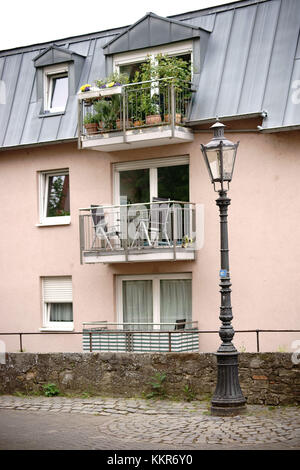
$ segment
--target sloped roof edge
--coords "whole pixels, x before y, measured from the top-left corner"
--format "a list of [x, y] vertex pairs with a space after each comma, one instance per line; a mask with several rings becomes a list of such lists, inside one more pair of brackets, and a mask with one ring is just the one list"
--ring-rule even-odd
[[45, 49], [35, 57], [34, 56], [33, 62], [37, 61], [40, 58], [51, 50], [56, 50], [60, 52], [63, 52], [68, 55], [71, 56], [75, 54], [76, 55], [85, 58], [85, 56], [81, 54], [79, 54], [75, 52], [70, 49], [63, 48], [56, 45], [51, 45]]
[[147, 18], [150, 17], [164, 21], [168, 23], [170, 23], [175, 24], [179, 26], [184, 27], [200, 32], [201, 30], [207, 32], [205, 33], [210, 33], [211, 31], [207, 29], [200, 27], [191, 25], [183, 22], [184, 21], [179, 21], [165, 17], [159, 16], [152, 12], [149, 12], [141, 18], [136, 22], [128, 27], [122, 32], [117, 35], [117, 36], [112, 38], [103, 48], [104, 50], [108, 48], [111, 44], [118, 40], [127, 33], [133, 29], [139, 24]]

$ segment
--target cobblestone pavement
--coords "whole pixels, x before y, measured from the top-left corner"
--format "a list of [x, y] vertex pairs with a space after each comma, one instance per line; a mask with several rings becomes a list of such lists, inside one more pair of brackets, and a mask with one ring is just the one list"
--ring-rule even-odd
[[[77, 441], [77, 447], [82, 442], [82, 448], [135, 449], [149, 448], [162, 449], [202, 449], [206, 448], [223, 449], [238, 448], [253, 449], [300, 449], [300, 407], [283, 407], [269, 408], [264, 406], [248, 405], [246, 414], [234, 417], [211, 417], [208, 411], [209, 402], [179, 402], [164, 400], [158, 401], [138, 399], [108, 398], [25, 397], [7, 396], [0, 396], [0, 416], [8, 417], [10, 410], [12, 419], [17, 415], [32, 420], [35, 412], [40, 416], [56, 417], [56, 424], [59, 418], [63, 426], [69, 424], [73, 430], [76, 425], [76, 417], [85, 415], [87, 430], [90, 417], [94, 431], [89, 433], [89, 440]], [[10, 445], [4, 440], [5, 429], [1, 426], [0, 445]], [[125, 447], [130, 444], [135, 447]], [[118, 447], [109, 447], [113, 444]], [[70, 416], [67, 420], [66, 414]]]

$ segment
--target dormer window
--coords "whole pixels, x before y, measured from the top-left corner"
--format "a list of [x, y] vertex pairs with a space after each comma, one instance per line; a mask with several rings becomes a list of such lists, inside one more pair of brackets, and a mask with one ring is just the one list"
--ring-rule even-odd
[[69, 88], [68, 81], [68, 65], [61, 65], [57, 66], [46, 67], [44, 70], [44, 113], [50, 113], [63, 112], [65, 109], [69, 93], [68, 88]]

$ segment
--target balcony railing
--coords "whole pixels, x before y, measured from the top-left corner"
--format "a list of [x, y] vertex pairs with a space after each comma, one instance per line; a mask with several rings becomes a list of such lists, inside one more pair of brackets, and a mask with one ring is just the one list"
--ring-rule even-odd
[[79, 148], [89, 148], [106, 151], [124, 149], [131, 147], [140, 147], [152, 145], [160, 145], [193, 140], [193, 133], [185, 126], [190, 114], [192, 92], [191, 83], [182, 83], [179, 89], [173, 82], [171, 78], [136, 83], [111, 87], [78, 94], [78, 126], [79, 130], [78, 137]]
[[86, 209], [80, 209], [80, 250], [82, 263], [94, 263], [101, 262], [106, 263], [144, 261], [189, 260], [195, 260], [196, 227], [195, 214], [195, 205], [189, 202], [175, 201], [159, 201], [150, 203], [113, 206], [104, 206], [96, 205]]
[[118, 352], [194, 352], [199, 350], [198, 321], [190, 322], [180, 321], [169, 323], [111, 323], [103, 321], [104, 322], [85, 322], [83, 325], [83, 352], [107, 351]]

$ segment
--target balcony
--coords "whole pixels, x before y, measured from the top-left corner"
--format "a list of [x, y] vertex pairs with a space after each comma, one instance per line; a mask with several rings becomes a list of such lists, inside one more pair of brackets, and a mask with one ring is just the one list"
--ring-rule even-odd
[[199, 343], [198, 322], [186, 322], [179, 319], [176, 323], [161, 323], [157, 324], [151, 323], [121, 323], [95, 322], [85, 322], [83, 325], [83, 351], [86, 352], [187, 352], [195, 352], [199, 351]]
[[188, 202], [172, 201], [158, 202], [115, 206], [92, 206], [86, 209], [80, 209], [80, 243], [81, 263], [116, 263], [133, 262], [195, 260], [196, 229], [195, 204]]
[[99, 88], [92, 91], [78, 93], [78, 148], [83, 149], [89, 149], [108, 152], [113, 151], [189, 142], [193, 141], [193, 133], [186, 125], [190, 112], [192, 91], [190, 83], [183, 83], [178, 91], [171, 79], [160, 79], [149, 81], [123, 85], [103, 89]]

